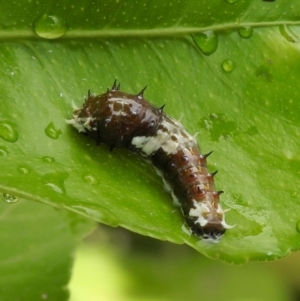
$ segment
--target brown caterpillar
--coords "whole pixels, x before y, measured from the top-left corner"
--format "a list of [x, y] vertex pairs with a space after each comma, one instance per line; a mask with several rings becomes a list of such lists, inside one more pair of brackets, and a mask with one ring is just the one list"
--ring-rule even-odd
[[219, 195], [224, 191], [215, 191], [214, 178], [216, 172], [212, 173], [208, 172], [206, 159], [210, 153], [205, 155], [201, 153], [195, 137], [191, 135], [183, 128], [182, 124], [165, 114], [163, 110], [164, 106], [158, 108], [144, 99], [143, 94], [146, 87], [137, 95], [129, 94], [120, 91], [120, 86], [115, 81], [111, 89], [104, 94], [93, 96], [88, 90], [88, 97], [80, 109], [75, 108], [72, 119], [67, 122], [82, 132], [99, 142], [104, 143], [109, 146], [111, 151], [114, 147], [125, 147], [146, 157], [150, 158], [155, 168], [162, 177], [166, 188], [171, 192], [175, 203], [180, 206], [187, 224], [195, 236], [217, 243], [227, 229], [233, 227], [226, 224], [223, 210], [220, 204]]

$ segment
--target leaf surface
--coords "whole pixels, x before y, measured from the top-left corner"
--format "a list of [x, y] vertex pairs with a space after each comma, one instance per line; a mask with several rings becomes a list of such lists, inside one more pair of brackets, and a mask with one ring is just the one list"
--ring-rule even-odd
[[[2, 27], [0, 106], [0, 161], [3, 172], [0, 177], [0, 191], [68, 210], [112, 226], [121, 226], [142, 234], [177, 243], [186, 243], [209, 257], [235, 263], [243, 263], [249, 260], [269, 260], [285, 256], [300, 247], [299, 178], [299, 103], [298, 82], [300, 69], [299, 24], [300, 3], [296, 1], [267, 2], [261, 1], [190, 1], [152, 2], [112, 1], [91, 2], [82, 0], [75, 3], [68, 1], [42, 1], [38, 3], [19, 1], [19, 11], [9, 1], [2, 5], [1, 23]], [[88, 89], [97, 94], [105, 92], [115, 79], [119, 80], [123, 91], [137, 93], [147, 84], [146, 99], [157, 105], [166, 104], [165, 112], [178, 119], [183, 116], [182, 122], [190, 133], [199, 132], [198, 140], [204, 154], [212, 150], [215, 154], [209, 158], [210, 171], [219, 170], [216, 180], [217, 188], [227, 192], [220, 198], [224, 207], [231, 208], [226, 217], [228, 223], [237, 225], [228, 231], [220, 243], [212, 246], [187, 234], [182, 227], [183, 221], [180, 211], [172, 205], [170, 195], [165, 192], [161, 181], [150, 165], [136, 155], [120, 149], [110, 153], [106, 146], [95, 144], [64, 122], [72, 116], [72, 101], [79, 107], [83, 102]], [[203, 47], [211, 46], [210, 31], [214, 32], [213, 43], [217, 46], [204, 55]]]

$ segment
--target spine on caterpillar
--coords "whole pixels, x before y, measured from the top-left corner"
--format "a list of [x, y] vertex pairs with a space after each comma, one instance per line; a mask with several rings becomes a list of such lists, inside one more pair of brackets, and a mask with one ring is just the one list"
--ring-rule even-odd
[[162, 176], [166, 189], [172, 193], [174, 203], [180, 206], [187, 224], [195, 236], [213, 242], [218, 242], [227, 229], [232, 227], [225, 222], [225, 215], [220, 203], [219, 197], [222, 191], [216, 191], [214, 183], [214, 177], [216, 173], [209, 173], [206, 160], [209, 154], [202, 154], [196, 140], [195, 136], [190, 135], [179, 122], [165, 114], [162, 107], [158, 108], [144, 99], [143, 94], [146, 87], [137, 95], [129, 94], [120, 91], [120, 86], [115, 81], [111, 89], [103, 94], [95, 96], [88, 92], [88, 97], [81, 108], [74, 108], [73, 119], [66, 121], [80, 131], [94, 139], [100, 143], [104, 143], [109, 146], [111, 150], [115, 147], [125, 147], [137, 152], [145, 157], [149, 157], [158, 173]]

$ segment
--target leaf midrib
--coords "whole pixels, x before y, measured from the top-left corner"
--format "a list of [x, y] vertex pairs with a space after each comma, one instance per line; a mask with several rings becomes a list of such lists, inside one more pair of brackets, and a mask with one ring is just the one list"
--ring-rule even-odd
[[[236, 30], [239, 28], [249, 26], [253, 28], [266, 27], [274, 27], [282, 25], [293, 26], [300, 25], [300, 21], [277, 21], [275, 22], [253, 22], [222, 24], [205, 27], [170, 27], [166, 28], [144, 29], [118, 29], [114, 28], [108, 29], [86, 30], [68, 30], [64, 36], [59, 38], [59, 40], [78, 39], [114, 38], [130, 37], [135, 38], [141, 37], [145, 38], [149, 37], [177, 37], [197, 34], [208, 31], [219, 31]], [[32, 31], [28, 30], [17, 30], [4, 30], [0, 31], [0, 40], [3, 41], [7, 40], [28, 39], [41, 40], [41, 38]]]

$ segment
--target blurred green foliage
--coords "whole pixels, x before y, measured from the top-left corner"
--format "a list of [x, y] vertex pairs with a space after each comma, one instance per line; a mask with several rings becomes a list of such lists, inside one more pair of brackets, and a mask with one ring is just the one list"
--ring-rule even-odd
[[189, 300], [194, 301], [198, 300], [213, 301], [219, 300], [230, 301], [294, 301], [298, 300], [299, 289], [298, 285], [300, 280], [299, 272], [300, 264], [299, 252], [279, 261], [270, 263], [260, 262], [251, 262], [242, 266], [234, 266], [211, 260], [184, 246], [179, 246], [136, 235], [127, 231], [119, 229], [111, 229], [101, 226], [83, 242], [77, 253], [72, 279], [69, 286], [71, 293], [71, 301], [106, 301], [110, 300], [127, 301], [147, 300], [156, 301], [173, 301]]

